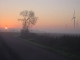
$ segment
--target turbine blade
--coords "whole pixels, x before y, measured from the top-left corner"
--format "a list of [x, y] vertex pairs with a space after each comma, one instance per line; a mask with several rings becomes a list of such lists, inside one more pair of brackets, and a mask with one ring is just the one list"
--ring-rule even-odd
[[75, 8], [74, 11], [73, 17], [75, 17]]

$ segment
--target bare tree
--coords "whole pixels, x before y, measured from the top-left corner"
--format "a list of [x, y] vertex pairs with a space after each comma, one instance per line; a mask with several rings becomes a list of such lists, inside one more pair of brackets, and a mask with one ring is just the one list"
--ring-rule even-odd
[[25, 10], [21, 12], [20, 11], [20, 15], [24, 17], [22, 19], [18, 19], [18, 20], [23, 21], [23, 30], [25, 30], [29, 31], [30, 28], [34, 25], [35, 25], [36, 21], [37, 21], [37, 17], [35, 17], [35, 13], [33, 11], [29, 11]]

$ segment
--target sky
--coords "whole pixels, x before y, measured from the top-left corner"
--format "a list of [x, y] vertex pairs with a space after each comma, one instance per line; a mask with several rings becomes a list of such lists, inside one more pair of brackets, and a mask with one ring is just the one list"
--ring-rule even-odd
[[22, 22], [17, 20], [20, 18], [22, 18], [19, 14], [21, 13], [19, 12], [26, 10], [30, 11], [31, 10], [35, 12], [36, 17], [38, 17], [38, 19], [35, 25], [35, 26], [32, 27], [32, 29], [43, 30], [48, 31], [52, 31], [58, 29], [56, 30], [61, 29], [59, 30], [64, 29], [66, 29], [66, 25], [67, 25], [67, 29], [73, 29], [73, 19], [71, 22], [71, 20], [73, 16], [74, 10], [75, 8], [76, 23], [78, 22], [78, 26], [79, 24], [78, 28], [80, 29], [80, 16], [79, 18], [80, 14], [80, 0], [0, 0], [0, 28], [5, 28], [6, 24], [8, 28], [22, 28]]

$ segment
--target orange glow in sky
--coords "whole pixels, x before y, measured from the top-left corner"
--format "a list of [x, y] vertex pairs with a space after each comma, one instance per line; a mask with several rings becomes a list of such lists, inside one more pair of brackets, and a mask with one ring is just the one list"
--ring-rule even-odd
[[[80, 6], [79, 8], [80, 4], [80, 0], [0, 0], [0, 28], [4, 28], [6, 24], [8, 27], [9, 28], [22, 28], [22, 22], [17, 20], [19, 19], [17, 18], [24, 18], [19, 15], [21, 11], [26, 10], [31, 11], [29, 10], [33, 10], [34, 11], [36, 16], [38, 17], [38, 19], [37, 23], [32, 27], [37, 29], [39, 28], [43, 29], [44, 28], [50, 29], [54, 28], [52, 29], [59, 28], [65, 28], [66, 24], [68, 28], [73, 28], [73, 21], [71, 21], [71, 20], [73, 16], [74, 10], [75, 8], [76, 16], [76, 21], [78, 21], [78, 25], [80, 26]], [[45, 5], [44, 3], [45, 1]]]
[[5, 29], [8, 29], [6, 26]]

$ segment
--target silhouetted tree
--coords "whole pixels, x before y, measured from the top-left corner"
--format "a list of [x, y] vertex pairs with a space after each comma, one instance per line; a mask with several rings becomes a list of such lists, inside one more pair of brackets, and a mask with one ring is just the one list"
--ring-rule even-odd
[[36, 21], [37, 21], [37, 17], [36, 17], [34, 12], [33, 11], [29, 11], [25, 10], [21, 12], [20, 11], [20, 15], [24, 17], [22, 19], [18, 19], [18, 20], [23, 21], [23, 27], [22, 32], [21, 30], [22, 35], [28, 34], [29, 33], [29, 29], [34, 25], [35, 25]]

